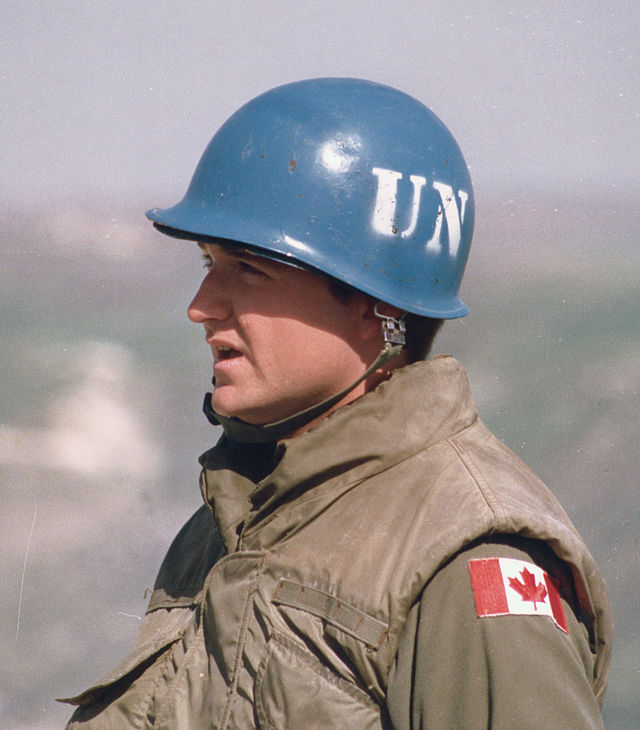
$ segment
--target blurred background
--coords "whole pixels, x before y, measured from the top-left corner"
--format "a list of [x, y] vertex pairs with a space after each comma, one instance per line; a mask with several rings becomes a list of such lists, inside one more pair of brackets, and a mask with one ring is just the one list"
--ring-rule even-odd
[[434, 349], [455, 354], [467, 368], [483, 419], [555, 492], [582, 534], [606, 576], [615, 614], [614, 664], [604, 714], [606, 728], [640, 727], [640, 534], [639, 479], [640, 341], [640, 114], [639, 3], [623, 0], [610, 7], [598, 1], [487, 2], [277, 1], [92, 3], [85, 0], [4, 1], [0, 16], [3, 40], [0, 50], [0, 292], [2, 343], [0, 350], [1, 610], [0, 727], [14, 730], [62, 727], [71, 710], [53, 699], [78, 693], [110, 668], [126, 651], [138, 627], [159, 563], [178, 528], [200, 504], [197, 456], [218, 438], [199, 411], [212, 368], [201, 330], [187, 322], [184, 311], [204, 272], [193, 245], [161, 238], [143, 218], [146, 208], [177, 203], [210, 136], [239, 105], [272, 86], [309, 76], [357, 76], [397, 86], [433, 108], [455, 135], [470, 165], [477, 201], [476, 233], [462, 294], [472, 314], [445, 326]]

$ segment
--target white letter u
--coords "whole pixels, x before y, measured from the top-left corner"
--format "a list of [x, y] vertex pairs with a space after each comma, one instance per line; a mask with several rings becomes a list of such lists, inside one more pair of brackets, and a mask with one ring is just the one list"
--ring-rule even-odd
[[409, 175], [413, 186], [413, 198], [411, 210], [411, 219], [408, 227], [400, 233], [395, 224], [397, 201], [397, 182], [403, 177], [402, 173], [392, 170], [374, 167], [371, 172], [378, 177], [378, 187], [372, 222], [373, 228], [379, 233], [390, 236], [399, 234], [404, 238], [413, 234], [417, 225], [420, 208], [421, 192], [426, 183], [426, 178], [418, 175]]

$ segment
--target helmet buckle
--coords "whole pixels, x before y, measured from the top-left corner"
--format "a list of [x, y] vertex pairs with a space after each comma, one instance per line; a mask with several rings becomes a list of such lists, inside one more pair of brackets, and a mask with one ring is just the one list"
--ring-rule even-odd
[[382, 320], [381, 324], [383, 336], [385, 344], [388, 343], [395, 345], [406, 345], [406, 327], [405, 320], [406, 313], [402, 314], [400, 318], [395, 318], [389, 315], [382, 314], [378, 311], [378, 307], [382, 302], [377, 302], [374, 308], [374, 312], [375, 316]]

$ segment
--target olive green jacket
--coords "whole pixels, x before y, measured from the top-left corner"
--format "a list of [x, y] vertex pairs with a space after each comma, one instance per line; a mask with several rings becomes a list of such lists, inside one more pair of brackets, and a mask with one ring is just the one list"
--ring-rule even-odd
[[[79, 705], [68, 728], [288, 728], [292, 730], [316, 728], [599, 727], [599, 707], [608, 674], [611, 620], [603, 581], [585, 546], [552, 494], [478, 419], [464, 373], [451, 357], [403, 367], [374, 391], [340, 409], [305, 434], [277, 445], [273, 470], [256, 485], [234, 466], [237, 455], [225, 440], [203, 456], [201, 485], [205, 503], [178, 535], [164, 561], [139, 634], [128, 656], [104, 680], [71, 701]], [[564, 633], [546, 616], [477, 617], [469, 577], [469, 557], [524, 557], [553, 574], [561, 591], [570, 633]]]

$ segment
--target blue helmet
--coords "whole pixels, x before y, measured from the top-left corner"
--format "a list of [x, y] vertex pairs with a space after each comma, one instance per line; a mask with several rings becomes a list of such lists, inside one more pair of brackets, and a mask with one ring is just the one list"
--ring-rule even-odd
[[323, 78], [296, 82], [272, 89], [244, 105], [224, 123], [206, 148], [183, 200], [171, 208], [149, 210], [147, 215], [162, 232], [175, 237], [205, 241], [214, 237], [240, 243], [258, 254], [310, 268], [411, 313], [438, 318], [458, 318], [469, 311], [457, 295], [472, 239], [474, 216], [473, 190], [468, 170], [459, 147], [446, 127], [430, 110], [411, 96], [388, 86], [351, 78]]

